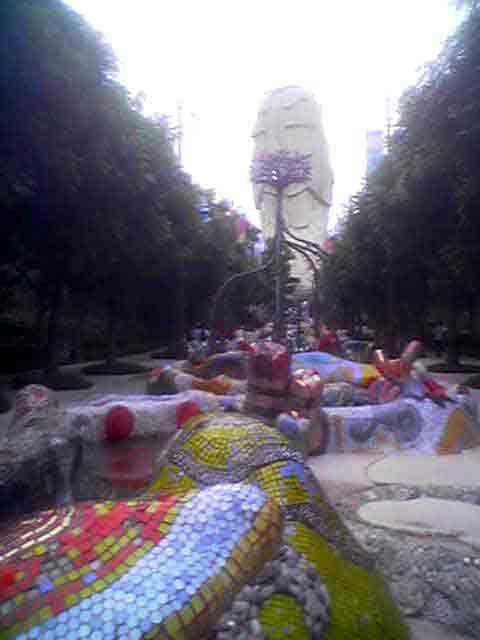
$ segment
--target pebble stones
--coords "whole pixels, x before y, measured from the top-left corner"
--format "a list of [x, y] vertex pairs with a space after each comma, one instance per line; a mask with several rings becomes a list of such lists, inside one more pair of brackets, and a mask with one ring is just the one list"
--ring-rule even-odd
[[309, 640], [320, 639], [330, 619], [330, 597], [315, 567], [300, 554], [288, 546], [284, 546], [274, 560], [266, 563], [262, 571], [253, 582], [244, 586], [235, 599], [230, 609], [223, 614], [215, 627], [212, 637], [216, 640], [263, 640], [267, 637], [260, 623], [260, 612], [263, 605], [275, 594], [283, 594], [291, 596], [296, 599], [303, 609], [305, 621], [309, 631]]
[[378, 568], [385, 575], [397, 604], [405, 615], [428, 620], [433, 623], [454, 626], [457, 631], [477, 637], [480, 626], [480, 554], [469, 546], [452, 539], [430, 534], [426, 531], [422, 536], [406, 534], [402, 532], [373, 527], [359, 521], [356, 515], [359, 505], [378, 500], [393, 500], [402, 501], [415, 499], [422, 496], [452, 500], [470, 504], [480, 504], [480, 491], [474, 487], [444, 487], [432, 486], [419, 488], [398, 485], [372, 487], [366, 491], [351, 493], [336, 500], [336, 506], [356, 538], [375, 560]]

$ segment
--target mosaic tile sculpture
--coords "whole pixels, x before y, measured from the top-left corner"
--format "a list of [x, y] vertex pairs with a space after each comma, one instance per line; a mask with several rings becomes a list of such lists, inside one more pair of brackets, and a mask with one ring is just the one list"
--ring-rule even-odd
[[185, 362], [182, 368], [185, 372], [190, 373], [198, 377], [210, 379], [218, 375], [226, 375], [232, 378], [240, 380], [247, 378], [248, 356], [248, 352], [240, 350], [234, 350], [223, 353], [218, 353], [210, 356], [199, 362]]
[[[179, 403], [192, 399], [206, 411], [219, 410], [223, 398], [195, 390], [178, 395], [157, 397], [109, 395], [92, 401], [61, 407], [55, 393], [42, 386], [30, 385], [17, 392], [14, 416], [0, 442], [0, 521], [9, 514], [27, 512], [69, 499], [74, 476], [79, 465], [83, 467], [82, 479], [85, 485], [80, 493], [82, 499], [97, 496], [102, 475], [107, 483], [122, 484], [127, 488], [148, 487], [154, 462], [151, 441], [165, 442], [176, 433], [176, 409]], [[123, 442], [123, 449], [106, 447], [101, 456], [95, 454], [103, 443]]]
[[458, 454], [464, 450], [480, 445], [480, 429], [475, 402], [469, 396], [459, 395], [450, 402], [441, 405], [429, 399], [417, 400], [405, 398], [378, 405], [346, 407], [325, 407], [312, 413], [311, 418], [305, 419], [282, 413], [275, 424], [286, 433], [294, 440], [304, 434], [321, 430], [323, 435], [321, 453], [366, 452], [390, 452], [400, 450], [435, 455]]
[[172, 394], [193, 389], [221, 395], [234, 395], [246, 393], [247, 384], [245, 380], [237, 380], [224, 374], [220, 374], [209, 379], [198, 377], [170, 366], [161, 368], [157, 368], [151, 371], [147, 386], [147, 393], [155, 395], [168, 394]]
[[248, 356], [248, 389], [243, 410], [270, 418], [278, 418], [275, 425], [307, 454], [349, 452], [411, 450], [434, 455], [455, 454], [480, 444], [480, 426], [475, 402], [462, 390], [454, 387], [447, 389], [432, 379], [418, 359], [423, 347], [419, 341], [412, 340], [398, 360], [388, 360], [380, 350], [374, 353], [374, 365], [349, 361], [321, 352], [309, 352], [295, 353], [290, 357], [283, 346], [270, 343], [253, 345]]
[[233, 414], [206, 416], [192, 402], [179, 406], [179, 435], [145, 495], [128, 500], [79, 503], [16, 519], [0, 529], [0, 640], [40, 638], [47, 640], [138, 638], [217, 640], [277, 639], [400, 639], [408, 637], [398, 613], [366, 554], [359, 548], [324, 497], [301, 455], [282, 434], [258, 421]]
[[[176, 394], [156, 396], [152, 395], [107, 395], [91, 401], [70, 406], [65, 410], [64, 427], [69, 436], [78, 435], [87, 442], [98, 442], [106, 439], [112, 441], [128, 438], [144, 438], [161, 435], [168, 436], [176, 431], [176, 410], [179, 402], [191, 400], [197, 402], [205, 411], [213, 411], [221, 407], [221, 400], [214, 395], [197, 391], [191, 391], [185, 393], [181, 398]], [[123, 410], [123, 415], [119, 415], [119, 409]]]
[[[296, 421], [273, 428], [250, 416], [218, 413], [219, 398], [199, 392], [145, 399], [111, 398], [91, 407], [93, 415], [100, 407], [98, 429], [94, 420], [65, 419], [49, 433], [49, 420], [30, 421], [21, 410], [23, 431], [14, 437], [37, 437], [43, 461], [54, 459], [53, 469], [61, 468], [58, 448], [72, 443], [73, 434], [90, 443], [104, 442], [112, 451], [137, 437], [176, 431], [175, 441], [168, 449], [160, 467], [152, 456], [146, 483], [131, 488], [131, 498], [104, 500], [100, 489], [97, 500], [60, 506], [6, 520], [0, 526], [0, 640], [40, 638], [69, 640], [76, 638], [106, 639], [143, 638], [174, 640], [275, 640], [279, 638], [341, 640], [401, 640], [409, 636], [380, 576], [327, 501], [304, 460], [302, 442], [313, 434], [311, 424], [321, 427], [310, 444], [324, 450], [331, 445], [345, 451], [347, 434], [353, 444], [366, 445], [385, 429], [396, 434], [400, 443], [412, 443], [429, 434], [424, 424], [441, 425], [442, 440], [436, 441], [440, 453], [471, 444], [465, 433], [476, 435], [475, 405], [433, 387], [419, 400], [404, 398], [371, 407], [346, 407], [339, 429], [333, 429], [342, 409], [316, 407], [301, 439], [295, 437]], [[402, 385], [413, 384], [410, 394], [426, 387], [422, 380], [410, 381], [399, 364], [386, 362], [383, 376], [393, 387], [400, 372]], [[142, 401], [156, 403], [158, 414], [145, 418]], [[128, 446], [121, 451], [136, 464], [139, 450]], [[217, 410], [217, 414], [205, 415], [195, 400]], [[262, 384], [268, 385], [267, 366], [256, 373]], [[78, 470], [71, 459], [71, 446], [66, 457], [70, 474]], [[46, 409], [43, 394], [38, 403], [40, 419]], [[9, 468], [5, 455], [0, 461], [0, 474]], [[284, 366], [276, 382], [285, 386]], [[37, 470], [33, 472], [34, 483], [42, 483]], [[106, 494], [116, 495], [113, 483]], [[286, 379], [291, 382], [287, 366]]]
[[317, 371], [324, 383], [334, 383], [345, 382], [366, 387], [374, 380], [380, 376], [379, 371], [373, 366], [369, 364], [363, 364], [343, 359], [324, 352], [314, 351], [310, 352], [295, 353], [292, 357], [292, 370], [301, 369], [308, 369]]

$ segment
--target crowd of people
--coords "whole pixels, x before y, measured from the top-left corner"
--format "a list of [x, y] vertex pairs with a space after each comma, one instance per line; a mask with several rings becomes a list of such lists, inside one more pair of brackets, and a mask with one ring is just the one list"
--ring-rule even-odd
[[[284, 342], [290, 352], [313, 351], [320, 351], [341, 357], [351, 357], [356, 360], [355, 354], [351, 352], [352, 345], [374, 341], [374, 334], [366, 324], [357, 328], [353, 335], [344, 329], [337, 329], [324, 322], [315, 322], [311, 315], [308, 303], [304, 302], [297, 306], [288, 308], [285, 315], [285, 338], [280, 341]], [[273, 322], [268, 322], [253, 331], [242, 327], [227, 330], [223, 325], [215, 328], [215, 351], [220, 352], [241, 348], [241, 343], [252, 343], [261, 340], [272, 340], [274, 331]], [[197, 353], [207, 351], [210, 335], [210, 330], [203, 326], [197, 325], [190, 332], [188, 337], [189, 351]]]

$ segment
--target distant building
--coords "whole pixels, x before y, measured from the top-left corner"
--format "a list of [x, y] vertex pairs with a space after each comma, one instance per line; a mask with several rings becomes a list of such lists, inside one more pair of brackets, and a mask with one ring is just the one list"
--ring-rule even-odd
[[378, 166], [384, 157], [384, 139], [382, 130], [371, 130], [366, 132], [367, 160], [367, 176], [371, 174]]

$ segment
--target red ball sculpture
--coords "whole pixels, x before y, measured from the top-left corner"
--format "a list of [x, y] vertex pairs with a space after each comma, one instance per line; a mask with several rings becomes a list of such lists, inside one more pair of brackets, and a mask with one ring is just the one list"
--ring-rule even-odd
[[179, 405], [176, 410], [176, 417], [177, 429], [181, 428], [190, 420], [194, 417], [202, 415], [202, 411], [197, 403], [193, 401], [188, 401]]
[[126, 439], [130, 435], [133, 430], [135, 421], [132, 413], [126, 406], [114, 406], [108, 413], [105, 419], [105, 434], [106, 440], [113, 443]]

